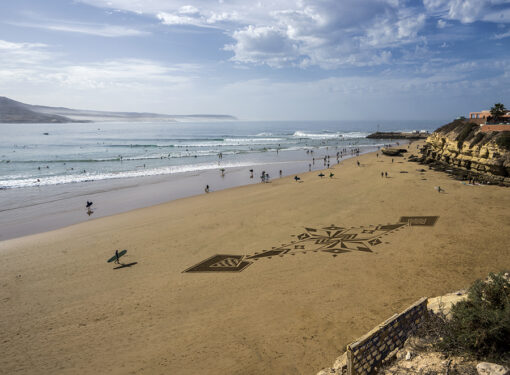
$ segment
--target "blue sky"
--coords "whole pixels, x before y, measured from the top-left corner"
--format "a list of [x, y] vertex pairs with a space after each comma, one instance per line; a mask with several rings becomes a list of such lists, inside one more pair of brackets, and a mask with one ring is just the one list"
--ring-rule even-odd
[[471, 111], [486, 109], [496, 102], [503, 102], [510, 108], [510, 0], [205, 0], [195, 1], [149, 0], [7, 0], [0, 2], [0, 95], [28, 103], [88, 109], [156, 112], [172, 114], [221, 113], [251, 120], [365, 120], [418, 119], [448, 120]]

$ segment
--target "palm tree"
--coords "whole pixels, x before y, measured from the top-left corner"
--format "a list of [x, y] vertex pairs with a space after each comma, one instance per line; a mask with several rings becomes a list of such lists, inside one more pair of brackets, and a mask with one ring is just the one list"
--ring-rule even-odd
[[500, 103], [497, 103], [491, 108], [490, 112], [494, 120], [496, 120], [496, 121], [507, 112], [507, 110], [504, 105], [505, 104]]

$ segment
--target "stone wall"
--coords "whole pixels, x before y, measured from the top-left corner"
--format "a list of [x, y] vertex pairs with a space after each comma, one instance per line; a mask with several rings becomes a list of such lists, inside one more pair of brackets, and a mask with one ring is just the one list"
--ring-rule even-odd
[[373, 372], [374, 368], [379, 366], [382, 362], [389, 354], [397, 349], [402, 347], [407, 338], [415, 331], [426, 317], [427, 313], [427, 298], [422, 298], [400, 314], [396, 314], [392, 317], [356, 341], [347, 346], [347, 374], [352, 375], [367, 375]]
[[481, 130], [482, 132], [503, 131], [510, 131], [510, 125], [508, 124], [493, 124], [495, 125], [490, 124], [486, 124], [481, 126]]

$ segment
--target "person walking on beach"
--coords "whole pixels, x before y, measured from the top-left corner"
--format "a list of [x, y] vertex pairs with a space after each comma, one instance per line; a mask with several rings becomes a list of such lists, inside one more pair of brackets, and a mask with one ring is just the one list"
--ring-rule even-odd
[[205, 193], [209, 193], [209, 185], [206, 185], [205, 190], [204, 188]]
[[387, 172], [385, 172], [385, 176], [387, 179], [388, 175]]
[[260, 177], [261, 178], [261, 182], [265, 182], [266, 174], [265, 170], [264, 172], [263, 170]]
[[381, 177], [384, 178], [384, 172], [381, 172]]
[[279, 175], [281, 179], [282, 176], [282, 170], [279, 170]]
[[115, 252], [115, 261], [113, 261], [117, 264], [120, 264], [119, 257], [119, 253], [117, 249]]

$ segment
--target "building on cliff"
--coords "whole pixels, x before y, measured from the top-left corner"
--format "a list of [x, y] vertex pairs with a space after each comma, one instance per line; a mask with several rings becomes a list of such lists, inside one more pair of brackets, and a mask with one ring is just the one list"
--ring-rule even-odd
[[469, 121], [477, 124], [481, 126], [481, 131], [485, 132], [502, 131], [510, 131], [510, 111], [508, 111], [497, 119], [494, 119], [489, 110], [483, 110], [479, 112], [469, 112]]

